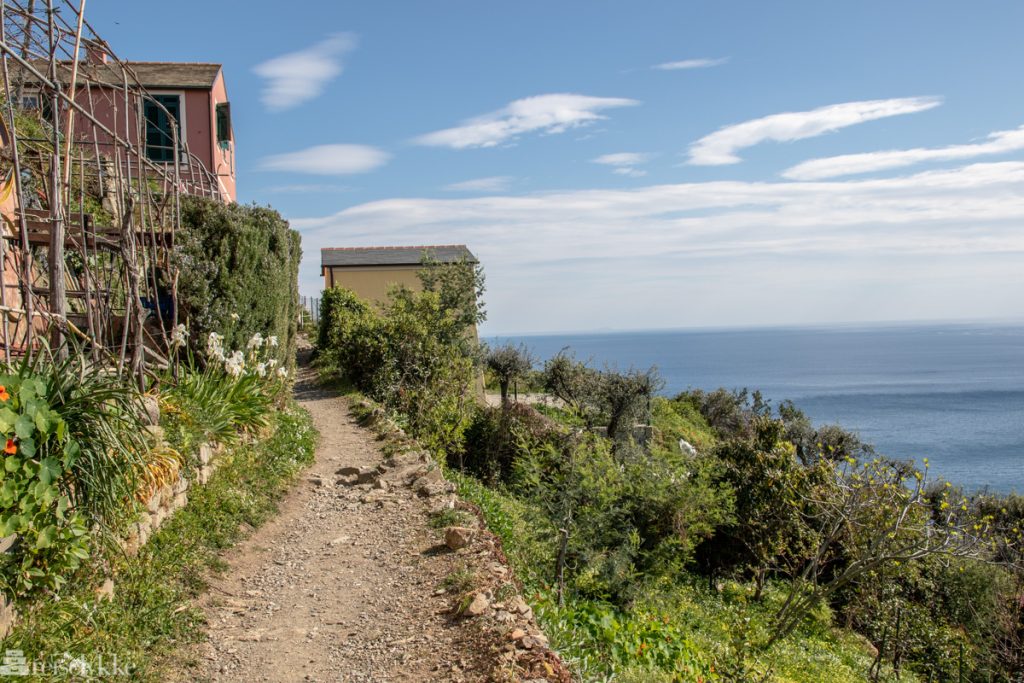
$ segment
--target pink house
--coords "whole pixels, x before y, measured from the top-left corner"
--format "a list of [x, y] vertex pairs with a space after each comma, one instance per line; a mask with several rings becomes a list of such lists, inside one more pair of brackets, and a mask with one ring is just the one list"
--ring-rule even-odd
[[[98, 127], [80, 115], [72, 124], [74, 144], [96, 149], [105, 157], [116, 159], [119, 150], [108, 130], [122, 139], [144, 148], [145, 158], [155, 164], [171, 167], [177, 164], [183, 185], [189, 193], [211, 194], [229, 202], [236, 200], [236, 162], [230, 107], [221, 64], [164, 62], [127, 62], [123, 65], [112, 61], [99, 49], [88, 49], [88, 58], [79, 62], [76, 73], [71, 62], [62, 62], [57, 70], [57, 80], [70, 91], [70, 82], [75, 81], [74, 100], [103, 124]], [[20, 100], [23, 108], [41, 108], [45, 113], [52, 106], [33, 85], [33, 77], [28, 75], [11, 83], [21, 91]]]

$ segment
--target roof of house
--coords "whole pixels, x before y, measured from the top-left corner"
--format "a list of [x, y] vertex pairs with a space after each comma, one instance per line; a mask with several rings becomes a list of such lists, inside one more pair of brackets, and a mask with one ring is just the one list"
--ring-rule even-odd
[[[79, 64], [78, 79], [80, 83], [89, 82], [96, 84], [121, 86], [127, 74], [129, 88], [140, 84], [147, 89], [169, 88], [188, 89], [211, 89], [223, 66], [213, 63], [155, 62], [127, 62], [124, 70], [117, 62], [99, 63], [82, 60]], [[58, 80], [65, 84], [71, 80], [71, 62], [63, 61], [58, 64]], [[45, 62], [33, 62], [33, 66], [48, 77]], [[12, 68], [12, 79], [17, 80], [21, 67], [15, 64]], [[25, 76], [25, 81], [31, 82], [33, 78], [30, 73]]]
[[465, 261], [472, 263], [478, 263], [476, 258], [465, 245], [425, 245], [421, 246], [389, 246], [326, 248], [321, 249], [321, 267], [362, 267], [416, 265], [422, 263], [424, 255], [441, 262], [446, 263]]

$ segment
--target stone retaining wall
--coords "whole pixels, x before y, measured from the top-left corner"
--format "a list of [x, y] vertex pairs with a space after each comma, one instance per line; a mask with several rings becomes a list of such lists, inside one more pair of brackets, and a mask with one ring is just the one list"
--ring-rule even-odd
[[139, 519], [133, 526], [123, 544], [125, 551], [131, 555], [135, 555], [166, 519], [179, 509], [187, 505], [189, 491], [193, 486], [206, 484], [218, 465], [218, 456], [224, 449], [221, 444], [202, 443], [198, 450], [200, 466], [193, 481], [188, 479], [184, 471], [179, 472], [177, 479], [171, 484], [167, 484], [155, 491], [142, 508]]

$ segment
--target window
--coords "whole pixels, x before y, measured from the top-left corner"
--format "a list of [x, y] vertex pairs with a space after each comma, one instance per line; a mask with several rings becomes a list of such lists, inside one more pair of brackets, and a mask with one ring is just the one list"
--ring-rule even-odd
[[[145, 122], [145, 135], [146, 155], [151, 161], [170, 163], [175, 160], [175, 152], [174, 148], [175, 130], [181, 132], [180, 122], [182, 117], [181, 96], [177, 94], [155, 94], [147, 97], [144, 102], [143, 111]], [[179, 137], [179, 148], [181, 142]]]
[[216, 124], [217, 142], [222, 148], [226, 148], [231, 139], [230, 103], [224, 102], [216, 105]]
[[33, 89], [23, 89], [20, 98], [20, 108], [24, 111], [35, 111], [39, 112], [44, 120], [52, 122], [52, 106], [50, 98], [44, 96], [39, 90]]

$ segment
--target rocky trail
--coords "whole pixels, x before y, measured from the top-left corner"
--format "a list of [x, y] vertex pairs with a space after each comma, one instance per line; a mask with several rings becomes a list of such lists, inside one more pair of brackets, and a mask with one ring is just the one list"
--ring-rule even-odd
[[[430, 527], [429, 509], [438, 505], [437, 498], [407, 487], [391, 476], [391, 484], [369, 473], [386, 460], [380, 442], [371, 431], [356, 424], [347, 399], [318, 387], [309, 368], [302, 368], [295, 397], [312, 415], [321, 437], [315, 461], [280, 504], [280, 513], [225, 556], [229, 569], [213, 579], [200, 604], [208, 618], [208, 638], [195, 654], [196, 669], [188, 674], [201, 681], [492, 681], [501, 643], [494, 630], [481, 628], [481, 620], [452, 614], [459, 597], [445, 587], [446, 577], [466, 571], [465, 551], [457, 554], [444, 544], [445, 530]], [[506, 659], [515, 654], [515, 646], [505, 645]]]

